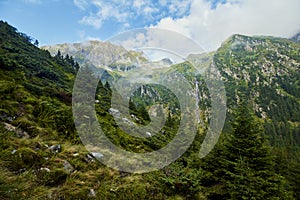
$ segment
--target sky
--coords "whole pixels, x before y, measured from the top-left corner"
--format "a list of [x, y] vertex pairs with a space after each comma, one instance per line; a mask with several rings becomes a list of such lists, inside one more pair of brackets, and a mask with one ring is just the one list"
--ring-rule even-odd
[[83, 41], [92, 39], [96, 39], [104, 41], [113, 36], [128, 30], [139, 28], [158, 28], [172, 30], [192, 39], [196, 42], [204, 49], [209, 51], [217, 49], [223, 41], [233, 34], [258, 35], [264, 35], [280, 37], [291, 37], [300, 31], [300, 0], [156, 0], [152, 1], [148, 0], [0, 0], [0, 19], [6, 21], [15, 27], [20, 31], [38, 40], [41, 45], [52, 45], [62, 43], [70, 43]]

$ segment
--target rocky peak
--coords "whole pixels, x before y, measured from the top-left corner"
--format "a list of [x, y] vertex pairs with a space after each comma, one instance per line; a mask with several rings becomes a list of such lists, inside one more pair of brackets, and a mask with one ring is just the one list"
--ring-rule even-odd
[[41, 48], [48, 50], [52, 55], [56, 55], [57, 52], [60, 51], [62, 55], [68, 54], [73, 57], [79, 64], [83, 65], [89, 64], [97, 67], [101, 67], [108, 66], [112, 64], [116, 65], [124, 65], [126, 66], [130, 64], [138, 64], [147, 62], [146, 58], [142, 52], [129, 51], [121, 46], [115, 45], [109, 42], [105, 42], [94, 40], [90, 40], [92, 41], [87, 41], [79, 43], [69, 43], [59, 44], [52, 46], [45, 46]]

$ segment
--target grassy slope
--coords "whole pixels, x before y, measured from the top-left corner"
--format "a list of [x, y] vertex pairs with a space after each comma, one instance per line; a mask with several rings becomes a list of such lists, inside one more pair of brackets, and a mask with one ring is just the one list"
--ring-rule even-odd
[[[167, 198], [174, 195], [173, 190], [169, 190], [164, 183], [155, 178], [165, 172], [157, 172], [146, 175], [133, 175], [109, 169], [97, 161], [88, 159], [88, 153], [80, 141], [75, 131], [72, 118], [71, 99], [72, 87], [76, 71], [65, 59], [51, 56], [47, 51], [42, 50], [31, 44], [29, 37], [19, 32], [14, 28], [3, 22], [0, 22], [0, 80], [1, 90], [0, 113], [1, 117], [0, 132], [0, 199], [85, 199], [89, 198], [108, 199], [145, 199], [151, 197], [155, 199]], [[113, 128], [114, 124], [112, 118], [108, 113], [104, 103], [102, 106], [96, 108], [102, 117], [100, 123], [106, 123], [111, 139], [117, 143], [124, 134], [118, 129]], [[149, 150], [153, 149], [149, 146], [126, 136], [126, 142], [135, 144], [140, 143]], [[109, 89], [102, 87], [102, 98], [109, 99]], [[61, 149], [56, 153], [52, 152], [48, 147], [61, 144]], [[95, 191], [96, 197], [93, 197], [91, 190]], [[68, 168], [66, 163], [70, 164], [73, 168]]]

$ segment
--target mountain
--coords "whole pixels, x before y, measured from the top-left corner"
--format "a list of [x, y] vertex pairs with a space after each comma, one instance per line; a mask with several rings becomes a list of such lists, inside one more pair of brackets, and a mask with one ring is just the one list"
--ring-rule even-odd
[[68, 55], [75, 59], [80, 65], [92, 67], [95, 70], [99, 69], [104, 70], [105, 74], [102, 80], [112, 80], [121, 75], [126, 75], [126, 72], [140, 67], [142, 65], [147, 65], [148, 61], [145, 55], [141, 52], [129, 51], [124, 48], [120, 46], [115, 45], [108, 42], [94, 41], [88, 41], [81, 43], [67, 44], [60, 44], [52, 46], [45, 46], [41, 48], [48, 50], [54, 57], [58, 52], [64, 55]]
[[143, 63], [147, 62], [147, 58], [142, 53], [132, 51], [128, 51], [124, 48], [120, 46], [114, 45], [108, 42], [94, 41], [85, 41], [87, 42], [70, 44], [64, 43], [66, 44], [60, 44], [52, 46], [45, 46], [41, 48], [49, 51], [52, 55], [56, 55], [59, 49], [63, 56], [67, 54], [74, 57], [80, 64], [89, 64], [98, 67], [105, 67], [115, 63], [118, 64], [118, 63], [126, 65], [127, 64], [136, 64]]
[[[232, 111], [242, 98], [246, 97], [251, 105], [256, 114], [265, 124], [265, 130], [271, 141], [276, 144], [281, 143], [300, 145], [300, 139], [300, 77], [300, 45], [287, 39], [270, 37], [252, 37], [240, 35], [233, 35], [223, 43], [217, 51], [206, 54], [196, 55], [189, 55], [187, 59], [192, 62], [186, 64], [183, 69], [181, 64], [173, 66], [184, 75], [194, 67], [191, 63], [201, 67], [203, 71], [210, 68], [212, 65], [216, 67], [224, 84], [226, 92], [228, 113], [227, 120], [229, 120]], [[209, 107], [209, 91], [199, 87], [199, 97], [202, 110], [207, 110]], [[201, 86], [206, 85], [202, 78], [198, 76], [197, 81], [190, 77], [190, 83], [196, 87], [196, 82], [202, 82]], [[208, 121], [208, 114], [201, 120]]]
[[[289, 142], [300, 144], [299, 136], [300, 108], [299, 100], [300, 96], [300, 69], [299, 71], [300, 61], [299, 55], [300, 51], [300, 45], [287, 39], [267, 37], [250, 37], [239, 35], [234, 35], [223, 44], [214, 56], [214, 61], [222, 76], [225, 84], [228, 102], [229, 105], [234, 105], [242, 95], [250, 99], [253, 107], [257, 115], [266, 121], [271, 120], [274, 122], [275, 128], [272, 129], [270, 134], [278, 136], [277, 140], [287, 134], [291, 134], [295, 141]], [[284, 133], [280, 133], [279, 129], [283, 122], [286, 127]]]
[[[300, 61], [299, 56], [300, 48], [299, 44], [294, 43], [286, 39], [266, 37], [250, 37], [239, 35], [234, 35], [226, 42], [222, 46], [216, 53], [214, 57], [214, 61], [221, 73], [225, 83], [229, 86], [235, 86], [236, 90], [243, 91], [255, 102], [262, 102], [265, 106], [261, 108], [256, 107], [256, 111], [262, 113], [262, 117], [266, 115], [271, 116], [270, 110], [279, 109], [281, 103], [276, 104], [276, 100], [281, 101], [278, 99], [290, 98], [296, 105], [299, 98], [299, 91], [300, 87], [299, 82], [300, 73], [299, 69]], [[297, 107], [291, 107], [293, 109], [288, 109], [292, 113], [285, 115], [281, 115], [282, 119], [299, 120], [298, 111]], [[272, 94], [266, 95], [266, 91], [271, 91]], [[229, 95], [233, 93], [229, 88], [225, 91], [230, 91]], [[235, 99], [231, 97], [227, 100]]]
[[[266, 133], [273, 145], [299, 145], [300, 143], [300, 86], [299, 82], [300, 78], [300, 60], [299, 56], [300, 52], [300, 44], [288, 39], [262, 36], [257, 36], [251, 37], [236, 34], [232, 36], [225, 41], [217, 51], [199, 55], [195, 54], [187, 56], [186, 63], [173, 64], [169, 67], [157, 67], [162, 62], [168, 65], [173, 62], [167, 58], [159, 62], [149, 62], [140, 63], [139, 68], [131, 68], [131, 70], [144, 74], [150, 73], [153, 78], [162, 74], [170, 74], [176, 71], [184, 75], [191, 85], [193, 89], [187, 93], [193, 93], [198, 88], [198, 105], [200, 109], [198, 115], [203, 126], [207, 126], [210, 119], [210, 93], [202, 76], [194, 76], [193, 64], [197, 65], [198, 69], [202, 72], [207, 71], [212, 65], [216, 67], [220, 73], [220, 78], [224, 83], [226, 92], [228, 113], [227, 118], [228, 123], [231, 119], [231, 113], [242, 98], [247, 98], [256, 114], [264, 124]], [[138, 97], [142, 95], [150, 107], [155, 102], [150, 99], [154, 97], [158, 101], [167, 103], [161, 98], [166, 91], [156, 87], [145, 86], [143, 90], [138, 90], [135, 94], [135, 99], [139, 102], [141, 102]], [[119, 75], [114, 77], [128, 76], [129, 71], [122, 71], [125, 73], [118, 73], [119, 69], [116, 65], [112, 70]], [[76, 58], [77, 53], [73, 51], [66, 51], [64, 47], [61, 52], [72, 55]], [[129, 66], [135, 66], [137, 58], [132, 58], [133, 62], [126, 63]], [[121, 47], [109, 46], [113, 49], [108, 52], [119, 52], [113, 48], [119, 49]], [[53, 52], [60, 50], [55, 45]], [[145, 96], [141, 91], [150, 94]], [[115, 65], [109, 64], [110, 69]], [[119, 63], [118, 59], [113, 62]], [[111, 70], [108, 74], [113, 74]], [[135, 55], [141, 55], [136, 52]], [[86, 53], [88, 61], [89, 56]], [[121, 58], [121, 62], [125, 59]]]
[[[235, 172], [231, 169], [221, 169], [227, 166], [219, 156], [220, 145], [238, 146], [225, 139], [233, 132], [237, 132], [235, 110], [242, 100], [249, 104], [256, 116], [251, 121], [250, 127], [262, 124], [263, 131], [253, 134], [257, 137], [266, 137], [272, 146], [264, 147], [269, 143], [257, 145], [262, 148], [253, 150], [249, 145], [257, 141], [249, 135], [242, 146], [248, 146], [252, 153], [263, 155], [268, 151], [274, 156], [269, 156], [264, 166], [273, 166], [258, 172], [263, 176], [273, 170], [278, 174], [272, 184], [287, 194], [293, 193], [294, 199], [299, 199], [299, 188], [300, 102], [300, 44], [287, 39], [260, 36], [254, 37], [234, 35], [224, 42], [220, 48], [213, 53], [189, 55], [186, 62], [174, 64], [169, 58], [154, 62], [149, 61], [141, 52], [134, 52], [109, 43], [94, 41], [82, 43], [57, 45], [40, 49], [34, 45], [30, 37], [5, 22], [0, 21], [0, 177], [0, 199], [208, 199], [212, 193], [218, 193], [222, 199], [222, 194], [229, 192], [222, 188], [224, 180], [219, 181], [220, 177], [206, 170], [212, 168], [218, 173], [225, 171]], [[113, 82], [124, 76], [131, 77], [132, 73], [138, 72], [153, 79], [160, 76], [175, 78], [182, 74], [190, 85], [190, 90], [181, 91], [189, 96], [196, 98], [199, 122], [194, 142], [184, 155], [168, 166], [156, 171], [145, 174], [132, 174], [112, 169], [96, 160], [105, 156], [107, 152], [88, 151], [79, 138], [74, 125], [72, 109], [72, 96], [73, 86], [78, 70], [85, 71], [88, 79], [99, 69], [104, 70], [107, 81], [99, 82], [96, 91], [94, 106], [98, 121], [107, 136], [113, 144], [127, 151], [138, 153], [150, 152], [166, 146], [177, 134], [181, 118], [185, 113], [181, 113], [177, 97], [167, 88], [154, 84], [147, 84], [137, 88], [129, 102], [129, 117], [123, 117], [119, 110], [113, 109], [111, 101], [114, 88]], [[220, 139], [210, 156], [210, 161], [199, 158], [199, 149], [206, 134], [211, 112], [211, 95], [204, 77], [211, 73], [215, 73], [214, 69], [218, 69], [226, 91], [227, 110], [226, 123]], [[140, 138], [129, 135], [118, 126], [117, 122], [128, 124], [133, 131], [142, 125], [147, 125], [159, 111], [151, 108], [154, 103], [161, 103], [167, 115], [165, 124], [156, 136], [150, 131], [145, 133], [149, 138]], [[253, 177], [252, 171], [247, 174], [249, 167], [239, 154], [232, 157], [230, 165], [238, 165], [238, 169], [244, 173], [236, 178], [251, 183], [251, 187], [256, 185], [246, 177]], [[83, 110], [80, 116], [89, 122], [89, 115]], [[111, 162], [118, 163], [120, 158], [112, 156], [108, 158]], [[237, 126], [242, 130], [248, 125], [241, 123]], [[173, 87], [180, 88], [179, 81], [175, 81]], [[182, 131], [186, 135], [191, 134], [187, 128]], [[254, 159], [258, 159], [254, 156], [250, 165], [255, 165]], [[286, 185], [275, 185], [280, 182], [286, 182]], [[135, 163], [129, 162], [129, 166], [135, 167]], [[243, 121], [243, 116], [238, 116], [239, 121]], [[186, 141], [182, 140], [180, 144], [184, 145]], [[212, 80], [211, 87], [216, 86]], [[89, 124], [85, 123], [86, 131]], [[264, 131], [264, 135], [257, 134]], [[268, 191], [268, 187], [262, 189]]]
[[167, 58], [157, 61], [150, 61], [144, 53], [130, 50], [126, 50], [126, 49], [120, 46], [109, 43], [111, 42], [93, 41], [88, 41], [80, 43], [71, 43], [59, 44], [51, 46], [46, 46], [40, 47], [50, 52], [52, 56], [56, 56], [58, 52], [65, 56], [67, 55], [71, 57], [81, 65], [84, 66], [88, 66], [92, 67], [96, 71], [100, 69], [104, 70], [104, 74], [103, 81], [109, 80], [113, 80], [117, 77], [126, 76], [128, 71], [135, 70], [151, 69], [155, 70], [159, 68], [165, 68], [170, 66], [174, 63], [171, 59]]
[[[199, 55], [196, 54], [187, 56], [187, 64], [174, 64], [171, 60], [167, 58], [157, 62], [153, 62], [149, 61], [144, 57], [142, 52], [133, 52], [106, 42], [93, 41], [82, 43], [57, 45], [50, 47], [42, 47], [51, 51], [54, 56], [59, 49], [63, 55], [69, 55], [73, 56], [75, 60], [85, 65], [93, 65], [106, 70], [103, 80], [117, 80], [121, 77], [128, 76], [131, 70], [144, 75], [147, 74], [153, 78], [162, 74], [171, 74], [174, 70], [178, 71], [188, 79], [194, 90], [195, 90], [197, 81], [201, 86], [198, 90], [198, 103], [200, 107], [199, 120], [208, 123], [210, 115], [210, 94], [203, 77], [199, 76], [195, 79], [190, 73], [194, 63], [202, 74], [213, 65], [218, 69], [225, 86], [227, 98], [228, 116], [227, 120], [230, 120], [230, 114], [241, 98], [247, 97], [249, 100], [256, 114], [265, 124], [266, 133], [270, 138], [273, 144], [283, 143], [290, 144], [300, 144], [300, 107], [299, 103], [300, 93], [299, 95], [300, 87], [299, 83], [300, 77], [299, 43], [287, 39], [281, 38], [258, 36], [252, 37], [240, 35], [233, 35], [225, 41], [217, 51]], [[144, 92], [152, 95], [147, 97], [137, 91], [134, 97], [142, 96], [147, 99], [148, 105], [154, 104], [150, 97], [151, 96], [163, 103], [161, 98], [163, 90], [147, 86]], [[194, 91], [187, 91], [190, 93], [194, 93]], [[100, 59], [95, 59], [98, 55]]]

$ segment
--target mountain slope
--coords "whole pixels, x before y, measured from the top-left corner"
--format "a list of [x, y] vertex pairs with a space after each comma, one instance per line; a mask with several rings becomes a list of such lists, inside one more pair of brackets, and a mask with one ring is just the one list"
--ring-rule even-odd
[[[214, 61], [222, 76], [225, 84], [229, 106], [235, 105], [239, 98], [243, 96], [250, 100], [255, 111], [258, 116], [267, 121], [272, 120], [276, 130], [268, 130], [276, 132], [272, 134], [272, 138], [275, 134], [278, 140], [280, 137], [289, 138], [291, 134], [295, 141], [288, 142], [300, 144], [299, 121], [300, 123], [300, 56], [300, 45], [285, 39], [266, 37], [250, 37], [239, 35], [234, 35], [222, 45], [222, 46], [216, 53], [214, 57]], [[280, 133], [278, 126], [282, 125], [286, 126], [284, 131]]]
[[[107, 199], [147, 199], [150, 195], [154, 199], [166, 198], [177, 195], [172, 193], [165, 194], [161, 191], [165, 184], [160, 181], [155, 173], [147, 175], [136, 175], [110, 169], [97, 161], [97, 157], [104, 156], [99, 152], [88, 152], [82, 144], [75, 130], [72, 114], [72, 88], [78, 65], [72, 58], [59, 54], [52, 57], [48, 51], [42, 50], [32, 44], [30, 38], [5, 22], [0, 21], [0, 128], [0, 199], [86, 199], [90, 198]], [[110, 111], [111, 89], [109, 83], [103, 84], [99, 82], [96, 97], [99, 103], [95, 103], [95, 108], [99, 117], [99, 121], [106, 131], [107, 135], [113, 143], [130, 151], [137, 152], [152, 151], [172, 139], [168, 134], [176, 132], [176, 126], [172, 127], [171, 117], [167, 120], [168, 124], [164, 133], [149, 140], [130, 137], [117, 126]], [[144, 107], [136, 107], [131, 103], [132, 118], [142, 124], [147, 121], [148, 114]], [[88, 78], [93, 75], [89, 67], [79, 69], [89, 71]], [[117, 157], [111, 159], [118, 161]]]

